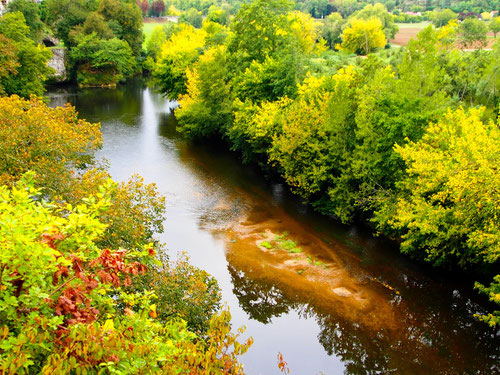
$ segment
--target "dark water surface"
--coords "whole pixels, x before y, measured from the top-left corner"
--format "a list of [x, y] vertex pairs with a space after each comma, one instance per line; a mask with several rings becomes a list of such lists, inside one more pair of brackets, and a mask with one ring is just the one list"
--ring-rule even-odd
[[[373, 237], [360, 228], [343, 226], [314, 214], [279, 183], [266, 182], [258, 170], [242, 166], [234, 154], [214, 150], [210, 145], [190, 145], [177, 134], [172, 110], [175, 105], [141, 84], [137, 83], [115, 89], [52, 90], [48, 95], [53, 106], [70, 103], [76, 107], [81, 117], [93, 122], [101, 122], [105, 146], [98, 154], [109, 161], [111, 173], [116, 180], [126, 180], [131, 174], [138, 173], [148, 182], [154, 182], [167, 201], [167, 216], [164, 233], [160, 236], [172, 254], [186, 250], [194, 264], [209, 271], [219, 282], [223, 298], [232, 313], [234, 327], [247, 326], [246, 336], [253, 336], [256, 342], [242, 359], [247, 374], [278, 374], [276, 355], [282, 352], [293, 374], [499, 374], [499, 334], [476, 321], [473, 315], [485, 310], [484, 300], [471, 291], [471, 282], [446, 281], [445, 277], [421, 270], [399, 255], [393, 245]], [[301, 255], [269, 250], [258, 246], [261, 241], [285, 230], [305, 250]]]

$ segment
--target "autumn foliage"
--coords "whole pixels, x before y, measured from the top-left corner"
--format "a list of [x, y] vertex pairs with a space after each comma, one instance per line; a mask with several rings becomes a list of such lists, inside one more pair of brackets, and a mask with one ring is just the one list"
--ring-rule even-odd
[[22, 181], [11, 189], [4, 186], [0, 188], [0, 211], [2, 246], [0, 269], [1, 290], [0, 331], [1, 336], [0, 369], [2, 373], [18, 373], [35, 371], [47, 374], [102, 370], [128, 372], [151, 372], [155, 371], [201, 373], [208, 369], [214, 373], [232, 370], [238, 372], [237, 355], [245, 351], [250, 342], [241, 346], [229, 329], [229, 314], [225, 312], [211, 318], [206, 340], [202, 340], [187, 330], [186, 323], [178, 319], [170, 319], [160, 323], [157, 319], [156, 295], [145, 290], [130, 293], [125, 290], [157, 263], [153, 245], [147, 245], [140, 251], [102, 249], [95, 243], [107, 227], [95, 217], [110, 207], [110, 195], [114, 184], [110, 181], [103, 187], [102, 192], [74, 207], [67, 205], [63, 215], [52, 205], [40, 198], [40, 191], [33, 188], [32, 174], [27, 174]]
[[238, 335], [231, 332], [229, 311], [220, 311], [220, 296], [217, 284], [209, 274], [192, 266], [183, 258], [176, 263], [170, 261], [162, 245], [153, 236], [162, 230], [164, 201], [153, 184], [146, 184], [138, 175], [123, 183], [112, 182], [106, 169], [95, 163], [93, 153], [102, 143], [98, 125], [79, 120], [74, 109], [70, 107], [50, 109], [39, 99], [24, 100], [14, 96], [0, 99], [0, 146], [4, 156], [0, 161], [0, 248], [0, 373], [154, 373], [240, 373], [242, 369], [236, 358], [251, 345], [251, 340], [241, 345], [237, 340]]
[[60, 107], [53, 109], [46, 106], [41, 99], [33, 97], [29, 100], [25, 100], [15, 95], [0, 99], [0, 140], [3, 157], [0, 166], [0, 183], [9, 184], [19, 179], [21, 175], [30, 170], [37, 173], [39, 183], [49, 190], [55, 192], [66, 192], [71, 173], [76, 168], [82, 168], [93, 161], [93, 152], [99, 148], [102, 141], [99, 129], [99, 124], [92, 124], [77, 118], [77, 114], [73, 107]]

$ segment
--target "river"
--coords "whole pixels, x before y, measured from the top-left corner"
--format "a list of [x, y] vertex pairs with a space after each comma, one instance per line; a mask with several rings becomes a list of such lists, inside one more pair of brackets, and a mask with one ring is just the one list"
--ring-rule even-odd
[[216, 278], [221, 288], [223, 301], [231, 310], [233, 328], [247, 326], [244, 337], [252, 336], [256, 342], [241, 359], [247, 374], [278, 374], [277, 353], [282, 353], [292, 374], [500, 374], [500, 335], [475, 319], [473, 315], [486, 311], [485, 300], [471, 290], [472, 281], [450, 280], [450, 276], [419, 267], [401, 256], [391, 242], [373, 236], [364, 228], [342, 225], [331, 219], [317, 215], [299, 199], [291, 195], [282, 183], [266, 181], [258, 169], [242, 166], [236, 154], [218, 150], [212, 145], [191, 145], [175, 131], [174, 105], [139, 81], [114, 89], [52, 89], [47, 95], [53, 106], [69, 103], [75, 106], [81, 117], [93, 122], [101, 122], [104, 144], [97, 156], [107, 159], [113, 179], [124, 180], [136, 173], [156, 184], [168, 203], [165, 230], [158, 238], [167, 244], [170, 257], [185, 250], [193, 264], [206, 270]]

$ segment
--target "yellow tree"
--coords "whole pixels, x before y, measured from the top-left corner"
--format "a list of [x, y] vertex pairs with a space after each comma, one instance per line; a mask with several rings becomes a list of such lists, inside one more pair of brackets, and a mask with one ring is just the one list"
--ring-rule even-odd
[[[437, 264], [457, 264], [464, 268], [473, 265], [499, 264], [500, 258], [500, 172], [498, 168], [500, 157], [500, 131], [498, 125], [492, 122], [484, 123], [481, 119], [484, 113], [480, 108], [467, 111], [460, 109], [449, 111], [443, 119], [434, 124], [430, 124], [421, 140], [415, 143], [411, 142], [404, 147], [396, 146], [394, 150], [402, 156], [408, 167], [408, 176], [401, 184], [402, 192], [396, 205], [388, 204], [386, 210], [393, 211], [389, 223], [394, 228], [401, 231], [403, 240], [401, 246], [403, 251]], [[476, 287], [489, 295], [492, 301], [500, 304], [500, 275], [497, 275], [489, 289], [477, 283]], [[481, 318], [493, 325], [500, 323], [500, 311]]]
[[320, 53], [326, 50], [325, 43], [321, 36], [321, 23], [313, 18], [308, 14], [302, 12], [297, 11], [289, 13], [288, 17], [291, 22], [290, 26], [303, 51], [307, 54]]
[[338, 48], [343, 51], [364, 55], [373, 51], [377, 48], [383, 47], [386, 43], [386, 39], [382, 29], [382, 24], [380, 20], [376, 18], [372, 18], [367, 20], [359, 19], [353, 19], [348, 27], [344, 31], [342, 35], [342, 44], [336, 48]]
[[449, 111], [442, 120], [430, 125], [421, 140], [415, 143], [410, 142], [404, 147], [396, 146], [395, 151], [402, 156], [408, 167], [408, 177], [402, 182], [401, 186], [407, 195], [399, 199], [394, 216], [391, 221], [392, 226], [403, 231], [402, 250], [415, 254], [424, 250], [426, 259], [436, 264], [455, 263], [465, 267], [473, 263], [492, 263], [500, 260], [500, 228], [499, 224], [500, 212], [500, 174], [498, 168], [500, 157], [500, 132], [497, 124], [481, 122], [482, 110], [472, 109], [468, 112], [461, 108], [453, 112]]
[[207, 34], [203, 29], [197, 30], [192, 26], [184, 24], [180, 26], [180, 30], [162, 45], [157, 65], [153, 73], [156, 78], [161, 90], [170, 96], [175, 99], [181, 94], [186, 93], [186, 81], [187, 83], [186, 69], [197, 61], [205, 46]]

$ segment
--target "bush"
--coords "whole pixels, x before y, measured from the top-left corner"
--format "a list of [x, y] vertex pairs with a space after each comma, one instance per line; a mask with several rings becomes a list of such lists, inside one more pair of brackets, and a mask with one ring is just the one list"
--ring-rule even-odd
[[77, 67], [77, 80], [80, 86], [91, 86], [114, 85], [123, 80], [131, 76], [135, 71], [137, 67], [131, 48], [126, 41], [115, 38], [107, 40], [98, 38], [96, 34], [92, 33], [91, 35], [86, 35], [79, 38], [77, 46], [72, 50], [70, 55], [74, 65]]
[[188, 331], [184, 321], [170, 318], [160, 322], [157, 318], [156, 295], [143, 289], [130, 294], [124, 287], [132, 285], [156, 263], [154, 258], [155, 250], [152, 245], [146, 245], [139, 251], [120, 249], [101, 249], [96, 242], [107, 227], [97, 218], [111, 206], [110, 194], [116, 186], [111, 180], [102, 186], [99, 193], [83, 200], [77, 206], [66, 205], [64, 212], [43, 200], [40, 191], [34, 188], [33, 174], [28, 174], [12, 189], [0, 186], [0, 235], [2, 239], [0, 257], [0, 328], [2, 336], [2, 345], [0, 349], [0, 369], [1, 373], [40, 372], [47, 373], [92, 372], [103, 371], [119, 373], [149, 373], [167, 369], [171, 372], [180, 373], [188, 370], [192, 373], [220, 373], [227, 371], [238, 374], [241, 369], [235, 357], [245, 352], [251, 342], [241, 345], [235, 341], [236, 336], [230, 333], [229, 324], [230, 315], [226, 312], [211, 319], [205, 341]]

